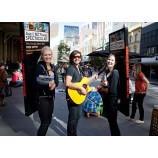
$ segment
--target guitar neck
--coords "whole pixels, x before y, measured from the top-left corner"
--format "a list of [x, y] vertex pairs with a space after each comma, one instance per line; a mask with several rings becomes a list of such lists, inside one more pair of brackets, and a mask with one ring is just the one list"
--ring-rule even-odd
[[105, 71], [106, 67], [104, 65], [104, 67], [100, 69], [100, 71], [96, 74], [89, 78], [89, 80], [88, 84], [90, 84], [95, 78], [97, 74], [98, 76]]

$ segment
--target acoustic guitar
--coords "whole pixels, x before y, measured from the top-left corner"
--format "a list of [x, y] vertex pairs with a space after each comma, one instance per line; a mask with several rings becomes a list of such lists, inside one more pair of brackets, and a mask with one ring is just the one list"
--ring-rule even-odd
[[[87, 95], [91, 90], [92, 92], [92, 89], [89, 85], [95, 78], [97, 74], [98, 76], [106, 69], [105, 65], [98, 73], [89, 78], [85, 77], [84, 76], [80, 82], [75, 82], [74, 84], [78, 86], [83, 87], [86, 89]], [[80, 104], [84, 102], [86, 98], [86, 95], [81, 94], [79, 90], [75, 90], [68, 88], [68, 94], [72, 101], [76, 104]]]

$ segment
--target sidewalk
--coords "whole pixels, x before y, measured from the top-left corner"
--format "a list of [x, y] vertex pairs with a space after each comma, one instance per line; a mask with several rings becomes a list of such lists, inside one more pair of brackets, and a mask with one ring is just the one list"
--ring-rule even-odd
[[[24, 105], [23, 88], [13, 88], [13, 96], [11, 97], [5, 98], [6, 103], [6, 107], [0, 107], [0, 136], [36, 136], [37, 130], [40, 124], [40, 119], [39, 121], [38, 113], [36, 112], [28, 117], [24, 115]], [[61, 81], [58, 87], [57, 86], [56, 93], [55, 108], [54, 110], [52, 122], [49, 129], [48, 128], [47, 136], [66, 136], [67, 120], [68, 116], [68, 112], [67, 105], [65, 97], [65, 92], [59, 92], [60, 89], [65, 89], [65, 86]], [[140, 125], [137, 124], [131, 121], [126, 120], [126, 118], [123, 114], [119, 112], [118, 115], [118, 122], [121, 132], [122, 136], [148, 136], [149, 134], [151, 118], [152, 111], [152, 107], [151, 102], [150, 104], [146, 98], [145, 109], [145, 123]], [[83, 116], [80, 120], [78, 129], [79, 131], [78, 132], [80, 136], [110, 136], [110, 132], [107, 119], [101, 116], [99, 117], [92, 117], [88, 118], [88, 119]], [[99, 84], [95, 82], [91, 84]], [[138, 111], [136, 117], [137, 119], [138, 117]]]
[[150, 78], [148, 79], [150, 83], [150, 84], [157, 85], [158, 85], [158, 78]]

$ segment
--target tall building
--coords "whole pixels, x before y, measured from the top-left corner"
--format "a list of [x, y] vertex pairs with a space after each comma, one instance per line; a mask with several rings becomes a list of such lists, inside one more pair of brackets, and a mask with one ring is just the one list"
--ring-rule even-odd
[[105, 22], [105, 28], [104, 41], [104, 45], [107, 45], [109, 41], [109, 34], [112, 33], [113, 29], [113, 22]]
[[85, 24], [85, 25], [81, 27], [80, 32], [80, 49], [79, 49], [82, 53], [83, 56], [85, 56], [90, 53], [97, 48], [96, 42], [97, 44], [96, 37], [96, 29], [92, 29], [92, 26], [90, 29], [89, 25], [90, 26], [89, 24]]
[[141, 27], [142, 27], [141, 23], [142, 22], [138, 23], [137, 24], [132, 26], [128, 28], [128, 42], [129, 50], [130, 52], [134, 52], [140, 54], [140, 49], [141, 35]]
[[158, 22], [154, 22], [156, 23], [143, 23], [142, 25], [141, 40], [141, 54], [146, 55], [152, 55], [157, 56], [158, 54]]
[[153, 56], [150, 58], [141, 58], [141, 63], [149, 68], [149, 77], [158, 77], [158, 22], [149, 22], [151, 23], [144, 22], [146, 23], [142, 23], [141, 39], [140, 54], [149, 56]]
[[105, 28], [105, 22], [97, 22], [97, 48], [100, 49], [104, 49], [102, 48], [104, 44]]
[[65, 25], [64, 28], [64, 38], [68, 37], [72, 37], [79, 36], [79, 26], [73, 26]]
[[124, 27], [128, 27], [129, 28], [138, 24], [140, 22], [113, 22], [113, 32], [117, 31], [118, 30], [123, 28]]
[[72, 51], [77, 49], [78, 51], [79, 47], [79, 26], [74, 26], [64, 25], [64, 43], [68, 45], [70, 48], [70, 52], [72, 52]]

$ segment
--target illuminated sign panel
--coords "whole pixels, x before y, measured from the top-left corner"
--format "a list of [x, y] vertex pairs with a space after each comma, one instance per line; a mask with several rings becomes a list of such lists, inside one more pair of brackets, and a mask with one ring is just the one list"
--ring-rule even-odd
[[23, 71], [23, 85], [24, 97], [25, 111], [25, 115], [29, 116], [31, 114], [37, 110], [35, 97], [34, 97], [36, 92], [33, 85], [33, 81], [35, 69], [35, 67], [41, 54], [41, 49], [45, 46], [50, 46], [50, 24], [47, 22], [21, 22], [20, 25], [20, 47], [22, 63]]
[[116, 31], [116, 32], [109, 35], [110, 45], [110, 51], [116, 50], [125, 49], [125, 35], [124, 37], [125, 33], [124, 30], [118, 30], [120, 31]]

